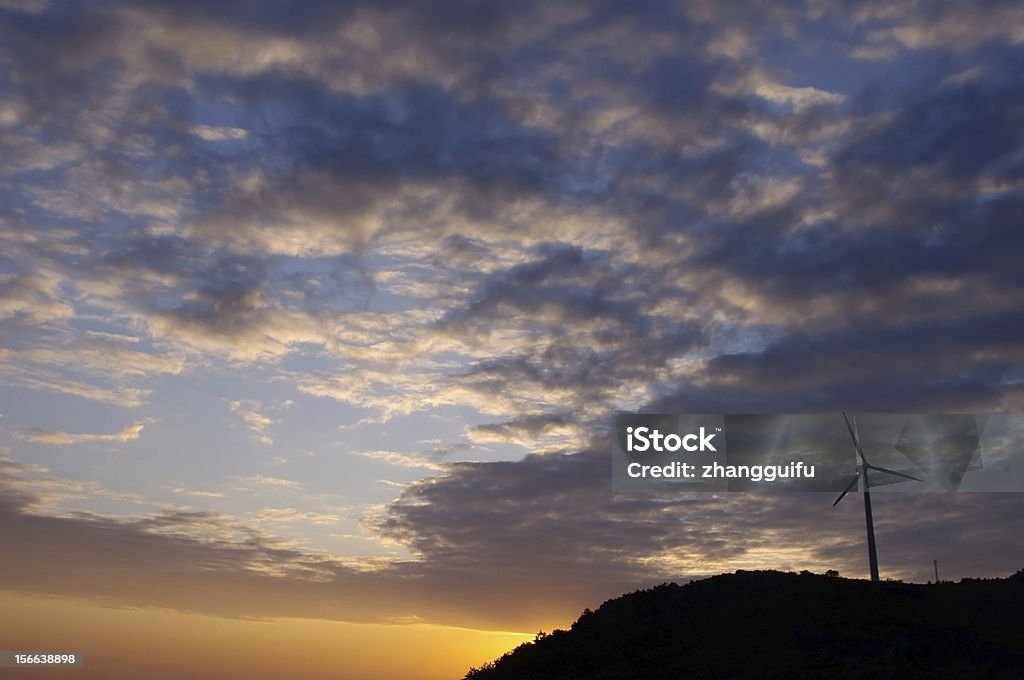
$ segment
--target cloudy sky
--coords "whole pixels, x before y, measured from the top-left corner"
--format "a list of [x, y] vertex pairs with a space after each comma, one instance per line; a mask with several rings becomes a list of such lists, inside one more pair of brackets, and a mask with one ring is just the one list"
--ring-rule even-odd
[[[287, 662], [294, 678], [451, 678], [610, 597], [650, 584], [752, 567], [867, 574], [861, 506], [819, 495], [611, 494], [609, 430], [614, 412], [1024, 412], [1024, 9], [1019, 2], [875, 1], [603, 3], [569, 2], [63, 2], [0, 0], [0, 603], [0, 648], [79, 649], [88, 662], [74, 677], [280, 677]], [[1024, 499], [1016, 494], [889, 495], [875, 504], [882, 575], [924, 582], [938, 558], [947, 577], [1005, 575], [1023, 567]]]

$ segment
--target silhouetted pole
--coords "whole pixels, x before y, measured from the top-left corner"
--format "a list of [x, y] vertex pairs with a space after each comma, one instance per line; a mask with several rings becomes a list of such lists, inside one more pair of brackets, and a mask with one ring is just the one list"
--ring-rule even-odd
[[939, 582], [938, 563], [937, 559], [933, 560], [933, 561], [935, 573], [935, 583], [938, 584]]
[[864, 501], [869, 557], [869, 564], [872, 582], [876, 584], [880, 580], [879, 576], [878, 561], [875, 540], [871, 502], [868, 480], [867, 468], [865, 464], [864, 469]]

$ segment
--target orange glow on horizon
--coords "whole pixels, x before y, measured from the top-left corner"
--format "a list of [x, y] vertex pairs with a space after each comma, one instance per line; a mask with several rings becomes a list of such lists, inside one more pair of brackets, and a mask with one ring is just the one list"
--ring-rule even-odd
[[350, 623], [308, 619], [240, 620], [154, 609], [113, 608], [81, 602], [0, 592], [0, 611], [5, 612], [0, 628], [0, 650], [57, 650], [82, 652], [86, 661], [82, 668], [3, 670], [2, 677], [61, 678], [80, 680], [136, 679], [144, 676], [152, 680], [219, 679], [371, 680], [400, 677], [410, 680], [459, 680], [469, 668], [493, 659], [532, 638], [533, 634], [487, 631], [428, 624], [395, 625]]

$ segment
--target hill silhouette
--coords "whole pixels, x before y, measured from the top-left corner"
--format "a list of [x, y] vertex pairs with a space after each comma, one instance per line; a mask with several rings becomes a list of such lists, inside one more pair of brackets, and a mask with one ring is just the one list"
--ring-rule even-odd
[[878, 583], [812, 574], [740, 571], [684, 585], [668, 584], [611, 599], [594, 612], [586, 610], [569, 630], [544, 634], [465, 676], [466, 680], [604, 680], [830, 678], [956, 679], [973, 678], [1024, 679], [1024, 570], [1006, 579], [975, 580], [927, 585], [886, 582]]

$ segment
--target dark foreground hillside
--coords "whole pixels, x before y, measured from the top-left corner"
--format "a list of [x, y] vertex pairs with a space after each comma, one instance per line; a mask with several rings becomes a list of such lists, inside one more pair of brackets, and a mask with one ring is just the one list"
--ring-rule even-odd
[[906, 679], [1024, 678], [1024, 571], [1010, 578], [925, 585], [886, 582], [878, 584], [826, 576], [772, 572], [736, 572], [681, 586], [670, 584], [612, 599], [595, 612], [585, 612], [569, 631], [557, 631], [506, 654], [492, 666], [471, 670], [465, 677], [474, 680], [646, 680], [702, 678], [881, 678]]

